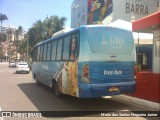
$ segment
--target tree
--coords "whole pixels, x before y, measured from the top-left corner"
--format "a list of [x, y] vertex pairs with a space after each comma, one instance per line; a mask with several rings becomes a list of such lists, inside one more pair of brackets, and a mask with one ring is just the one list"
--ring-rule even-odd
[[47, 17], [44, 21], [44, 30], [45, 30], [47, 34], [47, 38], [53, 37], [52, 36], [53, 34], [58, 31], [62, 29], [63, 29], [64, 23], [66, 20], [66, 18], [64, 17], [60, 18], [57, 16], [52, 16], [49, 18]]
[[23, 31], [23, 27], [21, 26], [19, 26], [17, 30], [15, 32], [15, 41], [14, 41], [17, 48], [19, 41], [19, 36], [22, 35]]
[[34, 23], [32, 28], [30, 28], [27, 34], [27, 35], [29, 42], [30, 46], [32, 47], [37, 43], [43, 41], [44, 35], [44, 29], [43, 22], [40, 20], [39, 20], [35, 23]]
[[7, 37], [5, 33], [0, 33], [0, 43], [6, 41]]
[[[2, 30], [2, 23], [4, 20], [8, 20], [7, 16], [6, 15], [1, 13], [0, 16], [1, 27], [0, 30], [1, 28], [0, 33]], [[0, 44], [1, 46], [1, 41], [5, 41], [6, 40], [6, 36], [4, 34], [0, 34]], [[0, 51], [0, 55], [2, 58], [2, 48], [0, 48], [1, 49]]]
[[51, 38], [54, 33], [63, 29], [64, 24], [67, 19], [64, 17], [60, 18], [57, 16], [52, 16], [48, 18], [47, 16], [46, 19], [43, 21], [39, 20], [35, 22], [37, 23], [32, 24], [34, 25], [29, 29], [27, 36], [29, 41], [29, 47], [32, 48], [33, 48], [33, 46], [39, 42], [41, 42], [49, 38]]
[[27, 47], [27, 41], [23, 41], [25, 42], [20, 42], [19, 45], [18, 49], [17, 47], [17, 52], [24, 56], [24, 54], [25, 54], [27, 50], [26, 51]]
[[17, 30], [15, 32], [15, 38], [16, 38], [14, 42], [14, 43], [16, 47], [16, 54], [15, 52], [16, 56], [16, 61], [17, 59], [17, 52], [18, 54], [20, 50], [17, 50], [20, 48], [17, 48], [22, 46], [22, 45], [20, 41], [19, 40], [19, 36], [22, 35], [23, 31], [23, 27], [21, 26], [19, 26]]
[[0, 15], [1, 27], [2, 30], [2, 23], [4, 20], [8, 20], [7, 16], [6, 15], [1, 13]]
[[21, 26], [19, 26], [17, 30], [15, 32], [15, 42], [16, 46], [19, 40], [19, 36], [22, 35], [23, 31], [23, 27]]

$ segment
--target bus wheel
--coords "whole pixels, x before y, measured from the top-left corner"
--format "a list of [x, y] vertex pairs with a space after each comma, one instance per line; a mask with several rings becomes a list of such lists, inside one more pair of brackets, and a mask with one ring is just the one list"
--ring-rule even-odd
[[38, 80], [37, 81], [37, 77], [33, 78], [35, 79], [37, 85], [39, 85], [40, 84]]
[[58, 87], [58, 85], [55, 81], [54, 89], [54, 93], [56, 97], [61, 97], [63, 95], [59, 92]]

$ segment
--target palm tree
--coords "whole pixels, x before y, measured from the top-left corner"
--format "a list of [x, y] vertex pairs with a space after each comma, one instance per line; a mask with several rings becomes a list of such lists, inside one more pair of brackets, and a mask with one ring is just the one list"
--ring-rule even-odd
[[31, 48], [36, 44], [39, 42], [40, 42], [49, 38], [52, 37], [52, 36], [54, 33], [63, 29], [65, 21], [66, 21], [66, 18], [64, 17], [60, 18], [57, 16], [53, 16], [49, 17], [45, 17], [47, 18], [43, 21], [40, 20], [36, 21], [37, 22], [33, 24], [32, 28], [30, 28], [27, 35], [29, 42], [29, 47]]
[[1, 13], [0, 15], [1, 27], [1, 31], [2, 29], [2, 23], [4, 20], [8, 20], [7, 16], [6, 15]]
[[14, 41], [16, 49], [16, 61], [17, 59], [17, 52], [18, 54], [17, 49], [21, 44], [21, 42], [19, 42], [19, 36], [22, 35], [23, 31], [23, 27], [21, 26], [19, 26], [17, 30], [15, 32], [15, 36], [16, 40]]
[[16, 47], [17, 47], [19, 40], [19, 36], [22, 35], [23, 31], [23, 27], [21, 26], [19, 26], [17, 30], [15, 32], [15, 38], [16, 38], [14, 42], [15, 42]]
[[64, 23], [66, 20], [66, 18], [64, 17], [60, 18], [57, 16], [52, 16], [49, 18], [47, 17], [44, 21], [44, 28], [47, 33], [47, 37], [48, 35], [47, 39], [48, 38], [52, 37], [52, 36], [54, 33], [63, 29]]
[[42, 25], [44, 25], [42, 21], [40, 20], [38, 20], [34, 25], [34, 30], [30, 31], [33, 33], [34, 32], [36, 42], [37, 41], [41, 41], [43, 37], [44, 30], [44, 26]]

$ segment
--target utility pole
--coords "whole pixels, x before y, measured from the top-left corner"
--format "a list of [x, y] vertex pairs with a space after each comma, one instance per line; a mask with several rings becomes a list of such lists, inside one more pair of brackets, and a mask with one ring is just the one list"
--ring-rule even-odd
[[27, 40], [27, 64], [28, 62], [28, 57], [29, 59], [28, 51], [29, 43], [28, 36], [26, 40]]

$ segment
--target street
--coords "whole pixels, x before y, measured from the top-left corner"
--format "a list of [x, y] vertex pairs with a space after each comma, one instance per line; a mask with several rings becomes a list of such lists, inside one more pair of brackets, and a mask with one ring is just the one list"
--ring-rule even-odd
[[[73, 97], [67, 96], [62, 97], [64, 98], [56, 98], [53, 93], [52, 89], [49, 88], [43, 85], [41, 85], [37, 86], [32, 78], [31, 73], [27, 74], [16, 74], [15, 69], [16, 68], [12, 68], [8, 67], [8, 63], [4, 62], [0, 64], [0, 110], [3, 111], [115, 111], [115, 113], [119, 111], [155, 111], [153, 110], [139, 105], [128, 103], [123, 101], [117, 100], [110, 98], [105, 97], [103, 98], [81, 99]], [[76, 118], [72, 117], [66, 117], [68, 118], [62, 117], [55, 118], [53, 119], [73, 120], [77, 119], [86, 120], [100, 120], [113, 119], [134, 120], [138, 119], [139, 120], [157, 120], [160, 118], [150, 117], [118, 117], [85, 117], [81, 116]], [[30, 119], [45, 120], [52, 119], [54, 118], [47, 117], [44, 117], [40, 118], [22, 118], [27, 120]], [[0, 119], [7, 120], [14, 120], [23, 119], [21, 118], [10, 118], [6, 117], [2, 119], [0, 115]]]

